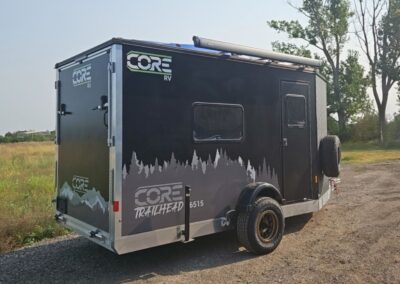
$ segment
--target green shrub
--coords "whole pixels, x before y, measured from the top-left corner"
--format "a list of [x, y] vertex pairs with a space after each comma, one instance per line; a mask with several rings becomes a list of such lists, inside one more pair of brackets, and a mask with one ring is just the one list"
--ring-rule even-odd
[[386, 140], [387, 146], [396, 146], [400, 145], [400, 114], [397, 114], [392, 121], [389, 122], [386, 127]]
[[351, 140], [360, 142], [373, 141], [378, 139], [379, 135], [378, 122], [378, 118], [377, 114], [373, 113], [369, 114], [367, 114], [357, 120], [356, 121], [355, 123], [351, 125]]

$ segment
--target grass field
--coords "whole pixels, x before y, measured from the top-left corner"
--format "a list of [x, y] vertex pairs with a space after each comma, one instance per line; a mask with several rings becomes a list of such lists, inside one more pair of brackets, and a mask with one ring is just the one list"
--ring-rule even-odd
[[366, 143], [362, 144], [358, 143], [348, 143], [343, 145], [342, 150], [342, 163], [346, 164], [347, 163], [351, 164], [360, 163], [375, 163], [384, 161], [389, 160], [396, 160], [400, 159], [400, 148], [399, 146], [382, 149], [379, 145], [375, 144], [370, 144]]
[[27, 143], [0, 144], [0, 252], [4, 252], [23, 245], [32, 243], [41, 239], [55, 236], [67, 233], [67, 231], [56, 224], [53, 220], [53, 212], [51, 200], [54, 198], [54, 144], [49, 142], [29, 142]]
[[[54, 188], [53, 184], [54, 174], [54, 144], [49, 142], [29, 142], [27, 143], [0, 144], [0, 252], [4, 252], [39, 240], [64, 234], [69, 231], [57, 225], [53, 220], [54, 213], [51, 201], [54, 197]], [[343, 149], [342, 163], [371, 163], [394, 159], [400, 159], [400, 149], [381, 149], [375, 145], [357, 144], [344, 144]]]

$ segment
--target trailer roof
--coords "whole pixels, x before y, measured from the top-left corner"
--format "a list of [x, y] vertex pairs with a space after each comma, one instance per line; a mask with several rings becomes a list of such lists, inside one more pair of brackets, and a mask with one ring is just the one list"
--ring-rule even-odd
[[[299, 65], [283, 62], [276, 61], [244, 55], [234, 54], [227, 52], [220, 51], [206, 48], [197, 47], [192, 44], [166, 43], [147, 41], [135, 40], [131, 40], [120, 38], [113, 38], [105, 42], [87, 50], [69, 58], [60, 62], [55, 64], [55, 68], [58, 68], [69, 63], [85, 59], [88, 55], [114, 44], [121, 44], [134, 45], [138, 46], [160, 48], [169, 50], [173, 51], [188, 52], [193, 54], [197, 54], [213, 56], [223, 56], [229, 58], [245, 61], [255, 62], [259, 64], [269, 64], [281, 67], [292, 69], [299, 69]], [[306, 66], [301, 66], [302, 69], [306, 69], [312, 71], [315, 69], [307, 69]]]
[[184, 49], [192, 51], [205, 53], [216, 54], [220, 54], [221, 52], [216, 51], [203, 48], [198, 48], [191, 44], [167, 43], [149, 41], [131, 40], [120, 38], [113, 38], [96, 46], [71, 57], [65, 60], [59, 62], [55, 64], [55, 68], [58, 68], [69, 63], [80, 60], [86, 56], [97, 51], [107, 47], [113, 44], [133, 44], [138, 45], [160, 47], [164, 47], [176, 49]]

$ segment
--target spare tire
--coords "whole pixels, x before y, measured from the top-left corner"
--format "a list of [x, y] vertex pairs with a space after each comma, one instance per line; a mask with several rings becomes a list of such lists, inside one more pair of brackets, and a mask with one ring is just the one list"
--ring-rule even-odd
[[340, 162], [341, 158], [340, 141], [338, 137], [334, 135], [329, 135], [325, 137], [320, 141], [320, 146], [319, 150], [321, 162], [322, 169], [325, 175], [329, 177], [338, 177], [340, 173]]

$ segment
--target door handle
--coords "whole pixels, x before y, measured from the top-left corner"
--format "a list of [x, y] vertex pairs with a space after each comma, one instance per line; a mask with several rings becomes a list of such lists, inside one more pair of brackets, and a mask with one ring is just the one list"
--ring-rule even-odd
[[61, 104], [59, 109], [57, 113], [61, 116], [69, 115], [73, 113], [66, 110], [66, 104]]
[[100, 97], [101, 103], [101, 104], [97, 106], [92, 108], [92, 110], [108, 110], [108, 101], [107, 96], [102, 96]]
[[108, 108], [108, 103], [104, 103], [106, 104], [95, 106], [97, 107], [93, 107], [92, 110], [107, 110]]
[[287, 147], [288, 146], [288, 142], [287, 138], [283, 138], [282, 143], [284, 147]]

